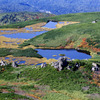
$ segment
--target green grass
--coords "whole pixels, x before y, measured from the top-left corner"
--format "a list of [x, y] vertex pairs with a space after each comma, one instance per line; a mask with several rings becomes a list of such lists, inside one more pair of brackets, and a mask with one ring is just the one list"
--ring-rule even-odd
[[[47, 48], [53, 47], [55, 48], [59, 46], [61, 47], [65, 47], [66, 46], [71, 44], [69, 43], [73, 43], [72, 49], [73, 48], [79, 48], [84, 50], [93, 51], [94, 51], [93, 47], [94, 48], [100, 49], [100, 21], [98, 20], [98, 22], [96, 23], [92, 23], [93, 20], [99, 19], [99, 16], [100, 18], [100, 12], [95, 12], [93, 13], [85, 13], [69, 14], [65, 15], [55, 16], [49, 19], [57, 20], [62, 21], [60, 20], [77, 21], [81, 22], [77, 24], [63, 26], [63, 27], [59, 29], [55, 29], [47, 32], [38, 36], [36, 36], [36, 37], [24, 42], [23, 44], [19, 45], [19, 47], [23, 47], [29, 45], [33, 45], [37, 47], [41, 47], [41, 44], [44, 44], [43, 47], [49, 47]], [[83, 38], [85, 38], [87, 43], [88, 43], [88, 46], [84, 47], [78, 47], [81, 45], [87, 45], [85, 44], [81, 44]], [[96, 60], [100, 59], [100, 56], [97, 55], [92, 58], [94, 59], [98, 59]], [[96, 50], [95, 51], [96, 53]]]
[[0, 26], [0, 28], [21, 28], [26, 26], [29, 25], [35, 24], [41, 22], [47, 22], [47, 20], [51, 20], [62, 21], [78, 21], [82, 23], [92, 22], [93, 21], [100, 18], [100, 12], [93, 12], [91, 13], [82, 13], [70, 14], [57, 16], [44, 18], [31, 20], [30, 21], [26, 21], [13, 24], [9, 25]]
[[[62, 100], [61, 97], [64, 100], [76, 98], [80, 98], [82, 100], [87, 100], [86, 95], [94, 93], [99, 93], [100, 95], [100, 88], [98, 88], [98, 86], [94, 84], [90, 84], [90, 81], [93, 81], [91, 75], [91, 71], [92, 63], [88, 61], [82, 60], [78, 60], [70, 62], [69, 63], [70, 65], [74, 67], [76, 62], [81, 64], [79, 65], [84, 66], [77, 71], [70, 71], [65, 69], [62, 71], [58, 71], [54, 68], [49, 65], [46, 66], [48, 67], [42, 68], [39, 65], [37, 68], [33, 68], [36, 66], [21, 66], [18, 68], [14, 68], [9, 65], [10, 66], [5, 66], [5, 71], [0, 73], [0, 80], [4, 80], [10, 82], [26, 82], [30, 84], [26, 85], [23, 85], [25, 84], [19, 85], [18, 84], [18, 88], [19, 88], [25, 91], [30, 91], [31, 89], [35, 91], [35, 90], [39, 90], [39, 89], [47, 93], [46, 95], [42, 97], [43, 99], [44, 100], [50, 100], [50, 97], [53, 100], [57, 100], [58, 97], [58, 100]], [[0, 89], [7, 89], [11, 91], [14, 91], [9, 89], [13, 86], [11, 85], [6, 86], [2, 86]], [[84, 86], [89, 86], [89, 90], [85, 91], [82, 90], [82, 87], [86, 87]], [[17, 78], [17, 76], [19, 72], [21, 72], [19, 76], [19, 78]], [[54, 90], [58, 91], [58, 93], [54, 92], [53, 91]], [[52, 92], [46, 92], [48, 91], [52, 91]], [[37, 87], [34, 86], [37, 85]], [[2, 97], [3, 98], [6, 96]], [[79, 95], [80, 93], [80, 97]]]
[[60, 91], [59, 93], [47, 93], [47, 95], [43, 97], [43, 100], [73, 100], [77, 98], [77, 99], [82, 100], [89, 100], [86, 96], [86, 94], [83, 94], [83, 93], [79, 91], [75, 91], [71, 92], [71, 93], [65, 90], [62, 90], [64, 91]]
[[37, 55], [37, 51], [31, 48], [30, 48], [23, 50], [17, 49], [13, 49], [9, 48], [11, 49], [4, 48], [0, 48], [0, 57], [9, 56], [7, 55], [12, 55], [16, 57], [23, 57], [21, 56], [28, 57], [33, 57], [42, 58], [42, 56], [38, 54]]
[[0, 93], [0, 100], [7, 100], [5, 99], [10, 100], [15, 100], [22, 99], [20, 100], [25, 99], [32, 100], [24, 96], [19, 95], [12, 93]]
[[[82, 43], [82, 38], [92, 39], [94, 41], [98, 41], [98, 42], [95, 43], [98, 43], [99, 42], [99, 39], [97, 39], [100, 37], [99, 32], [100, 34], [100, 23], [94, 23], [96, 24], [88, 23], [84, 23], [80, 24], [77, 24], [65, 26], [59, 29], [56, 29], [45, 33], [40, 35], [35, 38], [29, 39], [31, 40], [25, 41], [23, 44], [19, 45], [23, 47], [25, 44], [25, 46], [30, 44], [32, 45], [39, 46], [39, 44], [45, 44], [46, 47], [54, 47], [61, 46], [65, 46], [71, 42], [74, 42], [75, 47], [77, 47], [80, 43], [81, 41]], [[95, 37], [99, 37], [97, 38]]]

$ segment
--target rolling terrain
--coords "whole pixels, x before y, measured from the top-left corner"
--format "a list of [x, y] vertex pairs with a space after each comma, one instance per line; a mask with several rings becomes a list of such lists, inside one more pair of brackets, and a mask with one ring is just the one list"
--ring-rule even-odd
[[[48, 47], [46, 48], [55, 47], [53, 48], [59, 47], [59, 49], [66, 48], [85, 49], [83, 50], [86, 50], [96, 52], [99, 54], [100, 50], [100, 33], [99, 35], [100, 31], [100, 23], [99, 19], [100, 15], [100, 12], [96, 12], [98, 13], [83, 13], [73, 14], [69, 14], [65, 15], [57, 16], [52, 17], [52, 19], [60, 20], [75, 21], [81, 22], [76, 24], [63, 26], [62, 28], [56, 29], [45, 33], [29, 40], [24, 42], [25, 43], [21, 44], [22, 47], [27, 45], [33, 45], [37, 47], [41, 47], [41, 44], [43, 44], [43, 47]], [[93, 20], [97, 20], [97, 22], [96, 23], [92, 23]]]
[[13, 13], [6, 13], [0, 14], [0, 26], [5, 25], [12, 24], [20, 22], [22, 22], [30, 20], [43, 18], [47, 17], [54, 16], [53, 14], [49, 14], [36, 12], [32, 13], [34, 12], [15, 12]]
[[[25, 26], [30, 27], [30, 25], [36, 26], [40, 25], [41, 27], [40, 23], [44, 25], [43, 22], [48, 22], [48, 20], [61, 21], [68, 21], [79, 22], [75, 24], [70, 24], [63, 26], [64, 27], [54, 29], [38, 36], [34, 38], [27, 40], [22, 44], [19, 45], [20, 48], [16, 49], [1, 48], [0, 51], [0, 56], [3, 56], [12, 55], [16, 57], [24, 56], [29, 57], [37, 57], [42, 58], [42, 56], [38, 55], [36, 50], [34, 50], [30, 48], [29, 47], [35, 46], [36, 48], [63, 49], [67, 49], [65, 48], [71, 49], [86, 50], [90, 52], [91, 52], [92, 58], [93, 59], [86, 60], [88, 59], [82, 60], [75, 60], [67, 61], [68, 65], [72, 67], [69, 71], [66, 66], [61, 72], [56, 69], [50, 64], [46, 64], [46, 67], [42, 68], [38, 65], [39, 66], [33, 65], [20, 65], [16, 68], [12, 67], [11, 63], [7, 65], [3, 66], [0, 66], [0, 99], [16, 100], [16, 99], [37, 100], [99, 100], [100, 96], [100, 71], [91, 71], [92, 67], [93, 67], [93, 63], [97, 64], [100, 69], [100, 22], [99, 20], [100, 16], [100, 12], [95, 12], [93, 13], [83, 13], [71, 14], [56, 16], [46, 18], [36, 19], [31, 20], [8, 25], [0, 26], [1, 30], [3, 29], [6, 30], [17, 28], [21, 31]], [[74, 70], [76, 66], [78, 63], [80, 67], [76, 70]], [[29, 49], [24, 49], [21, 47], [28, 47], [28, 48]], [[96, 21], [96, 23], [92, 23], [92, 21]], [[31, 59], [32, 62], [34, 62], [34, 59]]]

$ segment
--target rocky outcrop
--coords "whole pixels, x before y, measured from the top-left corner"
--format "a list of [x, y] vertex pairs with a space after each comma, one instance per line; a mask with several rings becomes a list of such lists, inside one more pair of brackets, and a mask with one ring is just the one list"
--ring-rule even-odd
[[68, 64], [67, 59], [66, 57], [60, 57], [57, 62], [52, 62], [51, 66], [52, 66], [58, 70], [59, 71], [63, 70], [65, 66], [66, 68]]
[[92, 23], [96, 23], [96, 21], [92, 21]]
[[73, 69], [73, 71], [77, 71], [79, 69], [80, 65], [79, 63], [76, 63]]
[[69, 70], [71, 70], [72, 66], [67, 65], [69, 66], [65, 67]]
[[16, 62], [12, 62], [12, 67], [16, 68], [17, 66], [18, 68], [18, 64]]
[[7, 64], [5, 61], [1, 60], [0, 65], [1, 66], [6, 66]]
[[48, 65], [46, 63], [42, 63], [41, 66], [41, 68], [44, 68]]
[[88, 86], [84, 87], [82, 87], [82, 90], [85, 91], [89, 90], [90, 87]]
[[99, 68], [97, 64], [96, 63], [92, 63], [92, 69], [90, 69], [94, 72], [95, 71], [99, 71]]

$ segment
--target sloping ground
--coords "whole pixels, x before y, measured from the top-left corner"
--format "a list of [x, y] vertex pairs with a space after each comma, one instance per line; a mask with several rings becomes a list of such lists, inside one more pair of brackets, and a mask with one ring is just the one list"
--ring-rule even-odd
[[[65, 46], [65, 45], [70, 43], [73, 42], [77, 42], [77, 41], [80, 42], [76, 44], [77, 45], [79, 44], [79, 46], [81, 41], [82, 43], [82, 39], [84, 38], [88, 38], [86, 40], [91, 46], [91, 43], [92, 41], [97, 43], [98, 45], [95, 46], [98, 47], [99, 47], [99, 39], [100, 35], [99, 34], [100, 30], [99, 30], [100, 28], [99, 21], [96, 23], [92, 23], [92, 21], [98, 19], [100, 17], [100, 13], [98, 12], [96, 13], [87, 13], [71, 14], [63, 15], [59, 16], [55, 16], [50, 19], [52, 19], [61, 20], [59, 21], [68, 20], [81, 22], [78, 24], [70, 25], [62, 27], [63, 28], [53, 30], [39, 36], [37, 36], [37, 37], [26, 42], [24, 43], [29, 43], [35, 45], [41, 44], [45, 44], [47, 46], [58, 46], [62, 45]], [[96, 44], [92, 44], [93, 46]], [[93, 40], [90, 40], [91, 39]]]
[[42, 13], [36, 12], [32, 13], [34, 12], [17, 12], [15, 13], [8, 13], [0, 14], [0, 26], [4, 25], [13, 24], [19, 22], [27, 21], [30, 20], [43, 18], [47, 17], [54, 16], [53, 14]]
[[66, 47], [70, 45], [72, 45], [72, 48], [81, 48], [92, 49], [92, 47], [94, 51], [98, 51], [99, 53], [100, 49], [99, 45], [100, 41], [100, 38], [99, 40], [100, 34], [99, 35], [100, 31], [100, 24], [99, 22], [97, 23], [85, 23], [79, 24], [69, 25], [62, 27], [63, 28], [53, 30], [45, 33], [41, 35], [24, 42], [25, 43], [20, 46], [23, 46], [28, 44], [37, 46], [37, 47], [41, 45], [42, 44], [44, 44], [44, 47]]
[[[41, 47], [52, 48], [56, 49], [56, 48], [60, 49], [67, 48], [84, 49], [85, 50], [96, 52], [99, 54], [100, 52], [100, 23], [99, 19], [100, 15], [100, 12], [95, 12], [97, 13], [87, 13], [71, 14], [63, 15], [59, 16], [55, 16], [51, 18], [52, 20], [56, 19], [57, 20], [70, 20], [79, 22], [81, 22], [76, 24], [63, 26], [62, 28], [58, 29], [52, 30], [41, 35], [24, 42], [24, 43], [19, 46], [21, 47], [29, 45], [33, 45], [37, 47]], [[96, 23], [92, 23], [93, 19], [94, 20], [98, 21]], [[98, 55], [98, 59], [100, 58]]]
[[21, 22], [17, 23], [8, 25], [0, 26], [0, 28], [20, 28], [25, 27], [25, 26], [34, 24], [42, 22], [47, 22], [48, 20], [63, 21], [70, 21], [79, 22], [83, 23], [92, 22], [92, 21], [97, 19], [100, 20], [99, 17], [100, 19], [100, 12], [92, 12], [90, 13], [81, 13], [69, 14], [57, 16], [50, 17], [38, 19], [30, 20], [32, 21], [28, 20], [30, 21], [26, 21], [19, 23]]
[[[88, 100], [87, 95], [88, 97], [88, 94], [92, 95], [93, 93], [97, 93], [99, 97], [100, 95], [100, 90], [97, 85], [91, 84], [90, 81], [92, 81], [91, 72], [91, 63], [87, 61], [78, 61], [82, 65], [79, 70], [75, 72], [67, 70], [66, 69], [60, 72], [59, 72], [54, 68], [49, 65], [46, 66], [48, 67], [42, 68], [38, 67], [40, 66], [34, 67], [36, 66], [20, 66], [17, 68], [13, 68], [9, 65], [10, 66], [0, 66], [1, 69], [2, 67], [6, 70], [0, 70], [0, 91], [3, 99], [5, 98], [12, 99], [25, 98], [27, 97], [31, 99], [31, 98], [35, 100], [73, 100]], [[82, 90], [83, 87], [86, 87], [89, 86], [89, 89], [85, 91]], [[70, 62], [73, 66], [77, 61], [72, 61], [74, 62]], [[95, 98], [95, 96], [93, 100], [97, 100]], [[14, 95], [17, 94], [19, 95]], [[13, 97], [12, 95], [13, 93]], [[21, 95], [23, 96], [20, 96]], [[26, 97], [23, 97], [24, 96]]]

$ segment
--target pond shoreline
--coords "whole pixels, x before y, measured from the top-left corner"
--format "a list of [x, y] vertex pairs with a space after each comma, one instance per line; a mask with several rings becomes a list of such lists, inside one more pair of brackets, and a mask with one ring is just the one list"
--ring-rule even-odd
[[80, 53], [77, 49], [55, 49], [47, 48], [49, 49], [45, 48], [36, 48], [35, 50], [39, 51], [37, 53], [48, 59], [56, 59], [57, 60], [60, 56], [61, 58], [61, 54], [63, 56], [64, 54], [64, 56], [69, 58], [70, 60], [75, 59], [83, 60], [86, 59], [90, 59], [93, 57], [89, 54], [91, 53], [86, 53], [81, 51]]
[[79, 49], [76, 48], [65, 48], [61, 49], [58, 47], [36, 47], [36, 49], [49, 50], [75, 50], [79, 52], [87, 54], [92, 56], [91, 53], [91, 51], [85, 50], [83, 49], [85, 48], [81, 49], [77, 48]]

